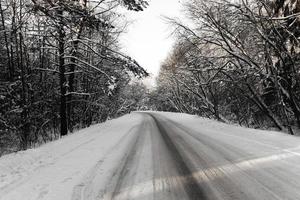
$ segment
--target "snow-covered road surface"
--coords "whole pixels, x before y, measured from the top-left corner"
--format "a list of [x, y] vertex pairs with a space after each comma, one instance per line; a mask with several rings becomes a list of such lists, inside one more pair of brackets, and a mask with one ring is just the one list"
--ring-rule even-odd
[[133, 113], [103, 124], [99, 124], [57, 141], [45, 145], [39, 148], [5, 156], [0, 159], [0, 200], [141, 200], [207, 200], [233, 200], [237, 199], [246, 200], [293, 200], [300, 199], [300, 138], [276, 132], [253, 130], [225, 124], [187, 114], [161, 113], [151, 112], [147, 113]]

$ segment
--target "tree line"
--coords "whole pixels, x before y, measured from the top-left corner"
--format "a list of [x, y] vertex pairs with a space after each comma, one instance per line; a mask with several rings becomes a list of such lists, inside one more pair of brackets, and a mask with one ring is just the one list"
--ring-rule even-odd
[[124, 92], [133, 77], [144, 77], [149, 75], [134, 59], [121, 53], [118, 44], [118, 37], [123, 31], [126, 25], [122, 15], [117, 12], [118, 6], [123, 6], [132, 11], [141, 11], [147, 7], [148, 3], [143, 0], [114, 0], [110, 1], [102, 0], [97, 1], [83, 0], [0, 0], [0, 57], [0, 155], [6, 153], [27, 148], [39, 143], [55, 139], [77, 129], [89, 126], [94, 123], [103, 121], [130, 111], [138, 103], [134, 102], [129, 103], [130, 93]]
[[157, 82], [157, 90], [152, 94], [158, 110], [174, 111], [191, 113], [223, 121], [234, 122], [244, 126], [259, 127], [273, 127], [294, 134], [294, 130], [300, 128], [300, 47], [299, 39], [300, 35], [300, 1], [296, 0], [240, 0], [236, 1], [222, 0], [192, 0], [184, 5], [189, 24], [172, 19], [168, 19], [173, 26], [177, 41], [175, 46], [169, 56], [162, 65]]

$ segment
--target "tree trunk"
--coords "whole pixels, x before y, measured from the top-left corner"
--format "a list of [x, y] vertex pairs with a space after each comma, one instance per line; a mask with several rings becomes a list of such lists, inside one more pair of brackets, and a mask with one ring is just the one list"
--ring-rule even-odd
[[[72, 51], [71, 53], [72, 57], [70, 60], [70, 73], [68, 81], [69, 87], [69, 91], [70, 93], [67, 98], [67, 105], [68, 123], [68, 127], [71, 132], [73, 131], [74, 122], [72, 116], [73, 118], [73, 105], [72, 101], [73, 97], [72, 92], [76, 91], [75, 90], [74, 82], [75, 78], [75, 66], [78, 48], [79, 42], [78, 40], [80, 39], [83, 29], [85, 19], [82, 17], [79, 25], [77, 34], [75, 38], [75, 41], [72, 42]], [[87, 6], [87, 1], [85, 0], [84, 0], [81, 5], [85, 10]]]
[[19, 58], [20, 56], [19, 63], [20, 61], [19, 65], [21, 70], [21, 74], [22, 92], [22, 107], [23, 109], [21, 114], [22, 126], [22, 146], [23, 150], [27, 149], [29, 142], [29, 130], [28, 117], [28, 113], [26, 89], [26, 72], [24, 68], [23, 53], [23, 49], [22, 45], [23, 41], [23, 37], [21, 32], [19, 32]]
[[1, 20], [2, 26], [4, 33], [3, 32], [4, 36], [5, 44], [7, 57], [8, 63], [7, 61], [8, 75], [8, 79], [11, 81], [13, 81], [13, 75], [12, 64], [12, 60], [10, 54], [9, 44], [8, 41], [7, 32], [5, 24], [4, 13], [2, 7], [1, 0], [0, 0], [0, 4]]
[[[66, 103], [66, 86], [65, 67], [64, 53], [65, 43], [65, 36], [63, 20], [63, 11], [61, 6], [58, 11], [58, 16], [60, 16], [60, 24], [58, 28], [58, 39], [59, 67], [59, 75], [60, 95], [60, 132], [61, 136], [67, 135], [68, 131], [67, 122]], [[60, 6], [60, 1], [59, 4]]]
[[[67, 101], [67, 106], [68, 122], [68, 126], [70, 131], [72, 132], [73, 130], [74, 123], [72, 118], [73, 114], [73, 106], [72, 101], [73, 97], [72, 92], [76, 91], [75, 90], [74, 82], [75, 78], [75, 64], [76, 60], [75, 57], [77, 56], [77, 52], [79, 43], [77, 40], [73, 42], [72, 49], [73, 47], [72, 54], [71, 52], [72, 57], [70, 60], [71, 64], [70, 65], [70, 73], [68, 81], [69, 85], [69, 90], [70, 94], [68, 94]], [[78, 40], [80, 37], [81, 31], [77, 34], [79, 34], [77, 38]]]

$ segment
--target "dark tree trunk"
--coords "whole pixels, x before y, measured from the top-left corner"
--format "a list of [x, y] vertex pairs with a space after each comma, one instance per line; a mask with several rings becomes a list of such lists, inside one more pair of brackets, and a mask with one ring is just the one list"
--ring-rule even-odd
[[[79, 28], [75, 41], [72, 42], [72, 50], [71, 54], [72, 56], [70, 60], [71, 64], [70, 65], [70, 75], [68, 80], [69, 86], [69, 91], [70, 93], [67, 98], [67, 105], [68, 123], [68, 127], [71, 132], [73, 131], [74, 122], [73, 115], [73, 102], [72, 104], [73, 97], [72, 92], [76, 91], [75, 90], [75, 76], [76, 60], [79, 42], [78, 40], [80, 39], [83, 29], [84, 22], [84, 18], [82, 18], [80, 24], [79, 23]], [[84, 0], [83, 5], [86, 9], [87, 3], [87, 2], [88, 1]]]
[[[77, 40], [73, 42], [73, 49], [71, 54], [72, 56], [70, 60], [71, 64], [70, 65], [70, 73], [68, 82], [69, 84], [69, 90], [70, 94], [68, 94], [67, 101], [68, 102], [67, 104], [68, 122], [68, 126], [70, 131], [71, 131], [72, 133], [74, 124], [72, 116], [73, 116], [73, 106], [72, 102], [73, 98], [72, 92], [76, 91], [75, 90], [74, 82], [75, 78], [75, 65], [76, 61], [75, 57], [77, 56], [78, 44], [79, 43]], [[76, 38], [79, 39], [79, 36]]]
[[5, 45], [7, 57], [8, 75], [8, 79], [11, 81], [13, 81], [13, 75], [12, 64], [12, 60], [10, 54], [9, 44], [8, 41], [7, 32], [5, 24], [4, 13], [2, 7], [1, 1], [0, 0], [0, 4], [1, 20], [2, 26], [4, 33], [3, 33], [4, 35]]
[[59, 75], [60, 95], [60, 132], [61, 136], [67, 135], [68, 131], [67, 121], [66, 104], [66, 86], [65, 67], [64, 51], [65, 45], [65, 36], [63, 20], [63, 11], [61, 6], [58, 11], [58, 16], [60, 16], [60, 24], [58, 30], [58, 43], [59, 63]]
[[22, 107], [23, 109], [21, 114], [22, 126], [22, 148], [23, 150], [27, 149], [27, 148], [29, 144], [29, 133], [28, 114], [28, 110], [26, 90], [26, 72], [24, 68], [23, 49], [22, 45], [23, 41], [23, 38], [21, 32], [19, 34], [19, 58], [20, 56], [19, 65], [21, 70], [21, 74], [22, 92]]

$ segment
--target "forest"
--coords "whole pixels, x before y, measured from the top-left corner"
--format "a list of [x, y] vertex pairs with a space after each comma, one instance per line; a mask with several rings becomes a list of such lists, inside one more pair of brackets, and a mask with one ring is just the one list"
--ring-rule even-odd
[[299, 41], [300, 37], [300, 2], [296, 0], [241, 0], [237, 1], [223, 0], [190, 0], [183, 6], [188, 19], [188, 24], [175, 19], [168, 19], [169, 23], [173, 25], [177, 41], [172, 51], [161, 67], [157, 82], [157, 89], [153, 94], [153, 98], [156, 103], [158, 110], [164, 110], [195, 114], [225, 122], [235, 123], [242, 126], [258, 128], [273, 128], [292, 134], [299, 132], [300, 124], [300, 70], [299, 61], [300, 45]]
[[132, 58], [119, 51], [118, 38], [127, 25], [122, 15], [115, 11], [121, 6], [133, 12], [142, 11], [147, 5], [146, 1], [125, 0], [121, 1], [116, 0], [110, 1], [68, 0], [0, 0], [0, 6], [1, 21], [0, 26], [1, 42], [0, 53], [0, 155], [6, 153], [29, 148], [37, 144], [53, 140], [76, 130], [119, 116], [132, 110], [137, 104], [131, 97], [129, 83], [133, 78], [137, 79], [148, 76], [147, 72]]
[[154, 88], [149, 89], [141, 80], [150, 75], [137, 61], [122, 52], [119, 45], [119, 37], [129, 24], [117, 10], [122, 7], [133, 12], [141, 12], [149, 6], [149, 1], [139, 0], [101, 0], [97, 1], [81, 0], [0, 0], [0, 12], [1, 16], [0, 29], [0, 68], [0, 155], [29, 148], [59, 138], [75, 131], [125, 114], [137, 110], [152, 110], [187, 113], [248, 127], [276, 129], [293, 135], [300, 130], [300, 6], [299, 0], [189, 0], [182, 3], [183, 11], [187, 18], [187, 22], [171, 18], [164, 19], [173, 29], [172, 35], [177, 39], [172, 50], [162, 64]]

